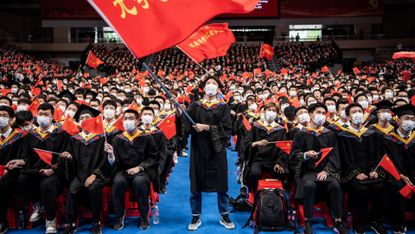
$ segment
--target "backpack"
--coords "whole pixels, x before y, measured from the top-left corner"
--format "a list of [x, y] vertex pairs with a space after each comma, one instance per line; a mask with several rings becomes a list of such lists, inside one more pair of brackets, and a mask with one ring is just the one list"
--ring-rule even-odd
[[254, 221], [255, 230], [255, 234], [261, 231], [279, 231], [283, 230], [288, 227], [288, 209], [287, 200], [283, 193], [283, 190], [279, 189], [260, 189], [255, 196], [255, 200], [252, 209], [250, 217], [244, 227], [248, 226], [251, 220]]

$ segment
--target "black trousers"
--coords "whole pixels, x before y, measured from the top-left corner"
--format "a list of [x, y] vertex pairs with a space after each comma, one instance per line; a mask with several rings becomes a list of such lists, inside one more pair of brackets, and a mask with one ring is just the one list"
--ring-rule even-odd
[[[358, 225], [365, 225], [369, 221], [374, 221], [379, 223], [383, 223], [383, 219], [385, 199], [385, 187], [383, 182], [365, 183], [361, 183], [356, 180], [352, 180], [349, 184], [349, 188], [351, 193], [351, 196], [354, 207], [357, 212], [356, 216]], [[369, 203], [371, 203], [371, 210], [370, 214], [371, 220], [369, 220]]]
[[305, 218], [310, 219], [313, 217], [313, 208], [317, 191], [328, 193], [331, 208], [336, 219], [337, 218], [341, 218], [343, 215], [343, 208], [342, 210], [343, 202], [343, 192], [339, 183], [337, 179], [332, 176], [328, 176], [325, 181], [317, 181], [317, 179], [311, 178], [305, 176], [302, 178], [304, 181], [304, 192], [305, 196], [303, 201], [304, 205], [304, 210]]
[[142, 219], [145, 218], [147, 219], [147, 215], [149, 211], [149, 202], [148, 198], [150, 190], [150, 183], [151, 183], [149, 175], [145, 172], [141, 172], [134, 176], [128, 176], [122, 171], [117, 172], [113, 181], [112, 189], [112, 193], [114, 206], [114, 211], [117, 218], [121, 218], [125, 211], [125, 206], [124, 201], [126, 190], [131, 185], [135, 193], [138, 201], [140, 214]]
[[93, 183], [86, 188], [83, 181], [82, 183], [78, 178], [72, 180], [70, 185], [68, 195], [67, 193], [66, 205], [65, 210], [66, 208], [67, 222], [70, 224], [74, 223], [76, 219], [77, 215], [77, 210], [78, 206], [79, 196], [81, 192], [86, 191], [88, 196], [91, 209], [92, 213], [92, 222], [97, 224], [100, 220], [100, 216], [102, 207], [102, 189], [104, 185], [102, 181], [98, 178], [95, 179]]
[[278, 174], [272, 169], [274, 168], [268, 168], [263, 166], [262, 163], [258, 162], [253, 162], [250, 168], [249, 177], [250, 186], [253, 186], [248, 189], [252, 190], [255, 194], [257, 192], [258, 182], [262, 177], [262, 173], [265, 172], [271, 173], [273, 178], [276, 178], [280, 180], [283, 180], [283, 175]]
[[392, 225], [395, 226], [404, 226], [406, 225], [405, 214], [406, 206], [411, 205], [409, 204], [414, 203], [414, 199], [413, 198], [409, 200], [403, 197], [399, 192], [405, 185], [405, 183], [401, 181], [392, 181], [387, 184], [387, 188], [390, 190], [388, 194], [390, 196], [389, 198], [392, 208]]
[[7, 212], [10, 196], [15, 190], [15, 186], [18, 179], [18, 175], [17, 173], [9, 172], [10, 173], [0, 179], [0, 224], [3, 224], [8, 225], [7, 216]]
[[173, 153], [169, 151], [167, 154], [166, 160], [164, 164], [163, 164], [161, 168], [160, 179], [160, 184], [165, 185], [166, 185], [167, 178], [173, 165]]

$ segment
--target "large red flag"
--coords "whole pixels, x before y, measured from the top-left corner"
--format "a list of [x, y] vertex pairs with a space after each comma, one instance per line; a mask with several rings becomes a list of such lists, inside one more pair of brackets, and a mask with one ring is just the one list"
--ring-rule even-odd
[[218, 15], [225, 13], [246, 13], [252, 11], [258, 2], [258, 0], [205, 0], [201, 1], [189, 0], [182, 0], [178, 1], [168, 0], [142, 0], [138, 1], [130, 0], [87, 0], [102, 17], [117, 33], [136, 58], [140, 58], [167, 48], [174, 46], [189, 37], [196, 29], [209, 20]]
[[67, 115], [64, 122], [62, 126], [62, 129], [72, 136], [73, 136], [79, 133], [80, 132], [78, 127], [73, 120], [71, 116]]
[[249, 131], [251, 130], [252, 126], [251, 125], [244, 115], [242, 115], [243, 124], [246, 130]]
[[176, 135], [176, 123], [175, 125], [176, 120], [176, 116], [177, 115], [173, 114], [164, 119], [158, 124], [158, 128], [162, 131], [165, 136], [167, 140], [169, 140]]
[[35, 148], [34, 150], [38, 155], [40, 159], [44, 162], [49, 165], [52, 165], [52, 154], [53, 154], [52, 152], [39, 149], [37, 149]]
[[88, 132], [88, 133], [101, 134], [105, 134], [105, 130], [104, 128], [102, 116], [101, 115], [94, 118], [87, 119], [82, 121], [81, 128]]
[[279, 148], [288, 154], [290, 154], [290, 153], [292, 146], [293, 142], [292, 140], [288, 140], [286, 141], [278, 141], [275, 143], [278, 148]]
[[261, 45], [260, 54], [260, 58], [266, 57], [265, 58], [268, 60], [272, 60], [272, 59], [274, 55], [274, 49], [271, 45], [264, 43]]
[[202, 26], [196, 31], [188, 38], [179, 44], [177, 46], [185, 53], [197, 62], [199, 63], [204, 60], [224, 56], [227, 52], [231, 44], [235, 42], [235, 38], [232, 32], [228, 27], [228, 23], [216, 23]]
[[396, 180], [400, 180], [401, 178], [401, 177], [395, 166], [390, 158], [385, 154], [382, 159], [379, 163], [380, 168], [381, 167], [394, 177]]
[[329, 148], [324, 148], [320, 149], [320, 150], [322, 154], [321, 158], [315, 163], [315, 167], [316, 167], [326, 158], [333, 148], [334, 147], [327, 147]]
[[95, 68], [93, 69], [97, 69], [98, 66], [102, 64], [104, 64], [104, 62], [100, 59], [91, 51], [88, 54], [87, 61], [86, 59], [86, 64], [90, 67]]
[[399, 59], [404, 58], [415, 59], [415, 52], [407, 51], [400, 51], [402, 52], [398, 52], [394, 53], [392, 59]]

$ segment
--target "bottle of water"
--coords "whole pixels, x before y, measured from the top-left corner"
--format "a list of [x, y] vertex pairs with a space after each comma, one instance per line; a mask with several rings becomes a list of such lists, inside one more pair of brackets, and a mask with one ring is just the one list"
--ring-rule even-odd
[[347, 212], [346, 219], [346, 224], [349, 229], [351, 229], [353, 225], [353, 217], [351, 212]]
[[23, 210], [20, 210], [19, 212], [17, 225], [17, 229], [24, 229], [25, 227], [25, 219]]
[[159, 222], [159, 215], [158, 206], [154, 206], [153, 209], [153, 224], [158, 224]]

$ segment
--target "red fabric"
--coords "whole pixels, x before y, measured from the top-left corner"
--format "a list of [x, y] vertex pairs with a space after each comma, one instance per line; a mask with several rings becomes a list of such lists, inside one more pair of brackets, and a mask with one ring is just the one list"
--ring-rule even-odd
[[108, 83], [109, 79], [107, 78], [100, 78], [99, 80], [100, 84], [104, 84]]
[[329, 73], [330, 71], [328, 67], [326, 66], [325, 66], [321, 68], [321, 72], [325, 73]]
[[3, 176], [5, 172], [6, 168], [5, 169], [5, 165], [0, 165], [0, 176]]
[[401, 195], [407, 199], [410, 199], [412, 196], [413, 191], [413, 187], [410, 184], [406, 184], [399, 192]]
[[253, 72], [255, 76], [256, 75], [261, 73], [261, 69], [259, 68], [255, 68]]
[[104, 62], [100, 59], [91, 51], [88, 54], [87, 60], [86, 61], [86, 65], [95, 69], [97, 69], [99, 65], [104, 64]]
[[173, 114], [164, 119], [158, 124], [158, 128], [162, 131], [165, 136], [167, 140], [169, 140], [175, 136], [177, 132], [176, 131], [176, 116], [177, 115]]
[[281, 68], [280, 73], [282, 74], [280, 75], [284, 75], [288, 74], [288, 70], [285, 68]]
[[113, 127], [119, 130], [124, 132], [125, 131], [123, 123], [123, 115], [121, 116], [114, 122]]
[[402, 78], [403, 76], [402, 80], [405, 82], [407, 82], [411, 77], [412, 73], [410, 71], [406, 70], [402, 72]]
[[225, 95], [225, 99], [228, 103], [230, 99], [233, 95], [232, 91], [230, 91]]
[[279, 148], [288, 154], [290, 154], [290, 152], [292, 147], [293, 141], [291, 140], [287, 140], [289, 141], [278, 141], [275, 143], [278, 148]]
[[322, 154], [321, 158], [315, 163], [315, 167], [317, 167], [321, 162], [322, 161], [326, 158], [333, 148], [334, 147], [327, 147], [329, 148], [324, 148], [320, 149], [320, 150]]
[[80, 132], [78, 127], [75, 123], [73, 119], [69, 116], [70, 115], [66, 116], [65, 120], [62, 126], [62, 129], [72, 136], [73, 136], [79, 133]]
[[82, 121], [81, 128], [88, 132], [88, 133], [92, 133], [100, 135], [105, 133], [102, 116], [96, 116], [98, 117], [88, 119]]
[[165, 0], [144, 1], [122, 0], [109, 1], [107, 0], [87, 0], [108, 24], [116, 31], [126, 45], [132, 52], [137, 59], [173, 46], [186, 39], [198, 28], [203, 24], [215, 16], [225, 13], [246, 13], [252, 11], [258, 2], [258, 0], [206, 0], [202, 1], [186, 0], [177, 1]]
[[60, 122], [61, 121], [64, 114], [62, 110], [60, 109], [59, 105], [55, 105], [54, 115], [54, 119], [56, 122]]
[[194, 60], [199, 63], [206, 59], [212, 59], [218, 57], [225, 56], [231, 44], [235, 42], [235, 38], [232, 31], [228, 27], [228, 23], [216, 23], [202, 26], [197, 30], [188, 38], [179, 44], [178, 43], [178, 47]]
[[251, 130], [252, 126], [251, 125], [244, 115], [242, 115], [243, 124], [246, 130], [249, 131]]
[[139, 114], [140, 112], [140, 108], [136, 102], [134, 100], [130, 105], [128, 109], [131, 109], [137, 111]]
[[354, 67], [353, 70], [354, 74], [357, 75], [361, 73], [361, 71], [356, 67]]
[[415, 97], [414, 95], [411, 99], [412, 106], [413, 104], [415, 107]]
[[396, 180], [400, 180], [401, 178], [401, 177], [395, 166], [389, 157], [385, 154], [379, 164], [380, 168], [381, 167], [394, 177]]
[[63, 84], [61, 80], [57, 79], [57, 83], [58, 91], [61, 92], [63, 87]]
[[38, 149], [34, 149], [34, 150], [38, 155], [40, 159], [44, 162], [49, 165], [52, 165], [52, 152], [42, 150]]
[[40, 103], [38, 99], [35, 99], [28, 108], [28, 111], [31, 111], [33, 115], [33, 116], [37, 117], [38, 113], [38, 108], [40, 105]]
[[274, 55], [274, 49], [271, 45], [264, 43], [261, 46], [260, 54], [260, 58], [266, 57], [265, 58], [268, 60], [272, 60], [272, 59]]
[[3, 89], [2, 90], [2, 96], [5, 96], [10, 93], [11, 89], [5, 89], [7, 88]]
[[402, 59], [404, 58], [415, 59], [415, 52], [407, 51], [400, 51], [402, 52], [397, 52], [393, 54], [392, 59]]

